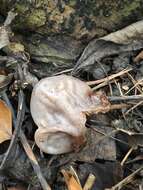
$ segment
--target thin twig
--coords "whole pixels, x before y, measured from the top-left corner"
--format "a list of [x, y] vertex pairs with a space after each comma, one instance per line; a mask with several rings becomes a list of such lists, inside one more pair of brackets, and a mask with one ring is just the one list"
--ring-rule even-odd
[[114, 79], [127, 73], [133, 69], [131, 68], [127, 69], [125, 69], [115, 74], [113, 74], [109, 76], [102, 79], [97, 80], [93, 81], [85, 82], [89, 85], [94, 85], [99, 84], [105, 82], [106, 83], [113, 79]]
[[140, 89], [139, 83], [131, 76], [133, 75], [130, 75], [129, 73], [127, 74], [130, 79], [132, 82], [134, 86], [129, 89], [128, 92], [124, 93], [127, 94], [133, 89], [135, 88], [133, 87], [136, 87], [138, 91], [142, 94], [143, 93], [141, 87]]
[[[35, 156], [32, 150], [24, 133], [21, 128], [20, 133], [20, 139], [24, 149], [27, 155], [30, 160], [32, 166], [40, 182], [43, 189], [44, 190], [51, 190], [51, 188], [44, 177], [41, 171], [41, 169]], [[24, 81], [24, 76], [23, 71], [21, 65], [18, 64], [17, 66], [18, 74], [18, 78], [19, 78], [21, 82], [21, 86], [23, 86], [22, 82]], [[24, 97], [23, 90], [22, 92], [22, 96]]]
[[[29, 144], [25, 135], [21, 129], [20, 130], [20, 135], [19, 134], [21, 142], [26, 153], [28, 157], [29, 158], [35, 172], [36, 173], [39, 180], [43, 189], [44, 190], [51, 190], [51, 189], [44, 177], [41, 171], [40, 167], [32, 150]], [[22, 90], [20, 90], [20, 94], [21, 98], [19, 98], [19, 116], [24, 117], [22, 113], [21, 113], [23, 109], [24, 101], [24, 95]], [[13, 115], [14, 115], [14, 118], [16, 118], [15, 116], [14, 109], [12, 107], [11, 103], [7, 101], [6, 102], [9, 106], [11, 110]], [[19, 130], [19, 129], [15, 128], [18, 127], [16, 126], [18, 122], [18, 118], [16, 123], [14, 120], [14, 128], [18, 130]], [[22, 120], [23, 119], [19, 118], [20, 125], [19, 126], [22, 125]], [[2, 166], [6, 163], [4, 161], [4, 164]]]
[[143, 100], [143, 95], [133, 95], [131, 96], [108, 96], [108, 100], [111, 102], [124, 101], [134, 101], [132, 100], [136, 101], [140, 101]]
[[[104, 111], [104, 108], [101, 108], [97, 106], [97, 107], [90, 109], [87, 110], [83, 113], [87, 114], [87, 115], [100, 113], [106, 111], [104, 112], [107, 112], [106, 109]], [[120, 104], [116, 104], [110, 105], [108, 111], [116, 110], [119, 109], [128, 108], [130, 105], [122, 103]]]
[[121, 166], [123, 166], [125, 162], [131, 153], [134, 149], [134, 147], [131, 147], [127, 153], [124, 157], [122, 161], [121, 162]]
[[25, 135], [21, 129], [20, 134], [20, 139], [24, 149], [28, 157], [29, 158], [33, 168], [35, 172], [36, 173], [39, 180], [43, 189], [44, 190], [51, 190], [51, 189], [47, 182], [42, 173], [39, 165], [33, 152], [27, 140]]
[[129, 111], [126, 111], [125, 115], [126, 115], [131, 111], [132, 111], [137, 107], [143, 103], [143, 101], [141, 101], [139, 102], [128, 110]]
[[94, 132], [98, 132], [104, 135], [105, 136], [100, 137], [99, 139], [94, 142], [94, 146], [95, 145], [102, 141], [106, 138], [110, 137], [111, 138], [115, 138], [110, 135], [112, 135], [116, 133], [118, 131], [116, 129], [111, 131], [110, 133], [106, 134], [105, 134], [101, 132], [100, 132], [94, 128], [90, 128], [93, 129]]
[[[5, 167], [7, 163], [8, 159], [9, 156], [13, 148], [16, 143], [18, 136], [19, 131], [22, 125], [22, 123], [24, 119], [25, 110], [23, 102], [24, 100], [22, 96], [21, 97], [21, 93], [19, 93], [19, 99], [18, 110], [17, 119], [15, 125], [15, 129], [13, 134], [12, 137], [10, 144], [7, 150], [0, 166], [0, 170], [3, 170]], [[7, 97], [6, 92], [4, 92], [6, 94], [3, 97], [6, 102], [9, 106], [10, 103], [7, 101], [8, 97], [7, 99], [6, 95]]]
[[131, 182], [135, 175], [141, 171], [142, 169], [143, 171], [143, 166], [140, 167], [140, 168], [136, 170], [131, 174], [118, 183], [116, 185], [109, 189], [107, 190], [115, 190], [120, 189], [125, 185], [126, 185]]
[[73, 72], [73, 68], [71, 69], [66, 69], [62, 71], [58, 72], [52, 75], [54, 76], [62, 74], [71, 72], [72, 70]]
[[[93, 91], [97, 90], [105, 86], [109, 85], [109, 81], [106, 81], [92, 88]], [[115, 82], [111, 80], [110, 83], [110, 84]], [[117, 78], [117, 80], [118, 80], [118, 79]]]
[[92, 130], [102, 135], [103, 135], [105, 136], [101, 138], [103, 139], [100, 138], [100, 140], [104, 140], [107, 136], [108, 139], [108, 137], [121, 143], [125, 145], [130, 145], [124, 141], [121, 140], [115, 137], [111, 136], [113, 134], [117, 134], [115, 133], [119, 130], [114, 130], [110, 133], [107, 134], [96, 129], [97, 128], [90, 127]]

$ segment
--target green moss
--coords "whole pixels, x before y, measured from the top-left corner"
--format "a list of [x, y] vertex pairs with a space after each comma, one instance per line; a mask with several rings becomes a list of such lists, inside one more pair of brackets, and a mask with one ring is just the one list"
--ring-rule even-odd
[[24, 4], [16, 4], [15, 6], [15, 10], [18, 14], [25, 13], [27, 10], [28, 12], [29, 7], [28, 9], [28, 5]]
[[121, 12], [122, 15], [126, 17], [130, 15], [132, 11], [136, 10], [139, 6], [140, 8], [140, 0], [135, 0], [131, 3], [127, 3], [127, 4]]
[[46, 14], [44, 10], [40, 9], [36, 9], [32, 11], [29, 15], [26, 20], [27, 26], [27, 27], [31, 29], [35, 29], [39, 27], [44, 25], [46, 22]]
[[116, 9], [112, 11], [112, 14], [111, 19], [114, 23], [118, 23], [123, 17], [124, 19], [131, 15], [133, 11], [137, 10], [138, 7], [140, 7], [140, 0], [135, 0], [132, 2], [128, 1], [124, 2], [123, 8], [119, 10], [119, 11], [118, 13]]
[[76, 0], [70, 0], [69, 2], [69, 6], [74, 7], [76, 4]]

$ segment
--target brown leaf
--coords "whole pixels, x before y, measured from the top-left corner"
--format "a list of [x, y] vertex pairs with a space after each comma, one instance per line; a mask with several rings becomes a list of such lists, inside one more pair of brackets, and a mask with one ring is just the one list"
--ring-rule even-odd
[[65, 179], [66, 185], [67, 183], [68, 190], [83, 190], [81, 186], [77, 181], [73, 175], [71, 173], [64, 170], [61, 171]]
[[10, 110], [6, 104], [1, 100], [0, 101], [0, 143], [4, 142], [5, 140], [9, 140], [11, 138], [12, 132], [12, 115]]
[[21, 186], [18, 186], [14, 187], [8, 187], [7, 190], [26, 190], [27, 188]]

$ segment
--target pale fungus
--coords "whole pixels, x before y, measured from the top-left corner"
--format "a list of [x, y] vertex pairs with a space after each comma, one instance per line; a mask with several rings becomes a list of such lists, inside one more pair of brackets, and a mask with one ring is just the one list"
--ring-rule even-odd
[[97, 94], [93, 93], [92, 89], [84, 82], [78, 79], [71, 76], [63, 75], [58, 76], [50, 77], [43, 79], [37, 83], [33, 90], [31, 98], [31, 113], [34, 121], [38, 127], [35, 133], [35, 141], [38, 146], [43, 152], [51, 154], [60, 154], [79, 150], [79, 147], [85, 143], [86, 137], [85, 139], [86, 129], [85, 125], [86, 121], [86, 113], [88, 114], [92, 113], [105, 112], [109, 110], [110, 105], [105, 95], [101, 94]]

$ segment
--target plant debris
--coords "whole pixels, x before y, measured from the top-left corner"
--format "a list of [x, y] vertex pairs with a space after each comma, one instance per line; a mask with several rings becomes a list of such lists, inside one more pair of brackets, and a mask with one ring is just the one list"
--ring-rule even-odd
[[1, 143], [7, 140], [11, 139], [12, 133], [12, 116], [11, 111], [5, 103], [1, 100], [0, 101], [0, 143]]
[[[2, 189], [27, 189], [62, 190], [66, 189], [71, 190], [117, 190], [115, 189], [139, 190], [143, 189], [142, 170], [143, 172], [143, 113], [143, 65], [142, 20], [121, 30], [98, 39], [92, 39], [87, 46], [83, 43], [64, 34], [47, 36], [36, 31], [30, 31], [26, 34], [15, 31], [11, 26], [11, 22], [18, 15], [11, 10], [0, 28], [0, 184]], [[37, 17], [38, 27], [43, 26]], [[134, 26], [137, 27], [135, 31]]]

